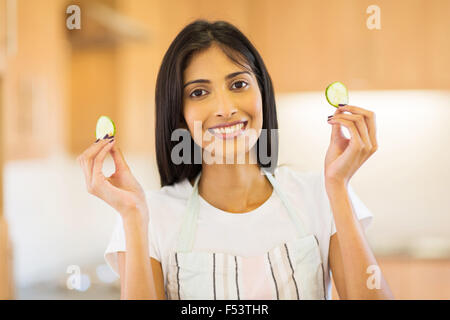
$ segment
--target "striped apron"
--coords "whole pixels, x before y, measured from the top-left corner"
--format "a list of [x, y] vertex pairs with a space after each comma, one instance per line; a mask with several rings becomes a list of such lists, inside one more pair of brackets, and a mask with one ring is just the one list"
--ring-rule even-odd
[[267, 300], [326, 299], [325, 292], [323, 266], [317, 239], [315, 235], [305, 233], [305, 228], [299, 216], [291, 205], [275, 179], [269, 172], [261, 168], [287, 209], [290, 217], [297, 230], [299, 237], [273, 248], [262, 255], [247, 257], [222, 253], [198, 251], [192, 251], [199, 208], [198, 183], [201, 173], [197, 175], [177, 241], [177, 249], [169, 255], [168, 271], [166, 287], [166, 292], [168, 299], [199, 300], [245, 300], [249, 299], [260, 300]]

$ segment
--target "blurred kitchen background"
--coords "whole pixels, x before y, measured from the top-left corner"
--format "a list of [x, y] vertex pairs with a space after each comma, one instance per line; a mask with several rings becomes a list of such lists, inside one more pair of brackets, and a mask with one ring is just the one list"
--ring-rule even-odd
[[[154, 139], [154, 94], [156, 77], [163, 55], [176, 34], [187, 24], [198, 18], [229, 21], [241, 29], [261, 53], [275, 86], [280, 130], [280, 163], [289, 163], [302, 171], [321, 171], [332, 128], [325, 119], [336, 110], [325, 101], [324, 90], [329, 83], [339, 80], [349, 87], [350, 103], [374, 111], [376, 115], [379, 149], [360, 169], [351, 181], [352, 187], [375, 216], [367, 232], [368, 240], [397, 299], [450, 299], [450, 111], [450, 0], [234, 0], [222, 1], [200, 0], [100, 0], [78, 1], [56, 0], [0, 0], [0, 178], [4, 181], [0, 185], [0, 299], [120, 299], [120, 282], [104, 263], [103, 255], [112, 233], [117, 213], [110, 206], [87, 192], [83, 172], [75, 160], [95, 139], [95, 124], [100, 115], [109, 115], [117, 125], [117, 141], [135, 175], [145, 189], [159, 189], [159, 178], [155, 162]], [[80, 7], [81, 29], [68, 29], [76, 13], [71, 5]], [[108, 176], [114, 172], [113, 159], [108, 155], [103, 172]], [[74, 278], [81, 276], [81, 287], [73, 289]]]

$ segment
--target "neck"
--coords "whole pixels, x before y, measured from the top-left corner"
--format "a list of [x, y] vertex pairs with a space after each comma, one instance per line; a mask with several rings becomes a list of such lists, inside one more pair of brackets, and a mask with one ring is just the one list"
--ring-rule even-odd
[[[243, 164], [202, 164], [202, 172], [198, 186], [199, 194], [204, 199], [216, 208], [232, 213], [244, 213], [252, 210], [258, 207], [268, 199], [272, 193], [272, 186], [256, 162], [245, 161]], [[250, 155], [246, 155], [246, 160], [250, 159]]]

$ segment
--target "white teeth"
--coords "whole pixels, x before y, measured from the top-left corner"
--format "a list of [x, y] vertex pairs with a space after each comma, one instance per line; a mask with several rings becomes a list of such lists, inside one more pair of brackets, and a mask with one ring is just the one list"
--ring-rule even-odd
[[227, 134], [232, 133], [238, 130], [241, 130], [244, 125], [244, 123], [240, 123], [229, 127], [223, 128], [217, 128], [211, 129], [216, 133], [222, 134], [226, 133]]

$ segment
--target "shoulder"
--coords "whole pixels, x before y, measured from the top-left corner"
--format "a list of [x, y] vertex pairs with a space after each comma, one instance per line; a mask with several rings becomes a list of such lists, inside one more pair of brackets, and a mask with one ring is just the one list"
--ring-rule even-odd
[[301, 201], [305, 204], [318, 208], [326, 206], [327, 199], [323, 171], [317, 170], [302, 170], [297, 167], [284, 165], [276, 168], [275, 175], [276, 179], [282, 187], [284, 191], [294, 199]]
[[175, 218], [183, 212], [181, 209], [185, 207], [192, 187], [186, 178], [185, 180], [178, 182], [174, 184], [165, 186], [159, 189], [149, 189], [145, 190], [145, 194], [149, 211], [150, 217], [159, 220], [163, 219], [164, 220]]
[[186, 178], [183, 180], [178, 182], [171, 185], [167, 185], [159, 189], [147, 189], [145, 192], [146, 196], [149, 200], [151, 199], [156, 201], [161, 200], [186, 200], [189, 195], [189, 191], [192, 187]]
[[309, 190], [315, 192], [319, 191], [323, 184], [323, 172], [319, 171], [309, 170], [302, 170], [293, 166], [289, 165], [283, 165], [278, 167], [275, 171], [275, 176], [277, 180], [282, 184], [291, 187], [296, 187]]

